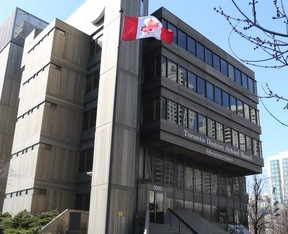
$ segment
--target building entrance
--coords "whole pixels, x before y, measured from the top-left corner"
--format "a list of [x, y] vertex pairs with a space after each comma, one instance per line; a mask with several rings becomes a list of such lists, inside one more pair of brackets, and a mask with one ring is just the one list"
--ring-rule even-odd
[[149, 202], [150, 218], [150, 222], [153, 223], [164, 223], [164, 194], [162, 190], [162, 189], [160, 190], [150, 190], [149, 193]]

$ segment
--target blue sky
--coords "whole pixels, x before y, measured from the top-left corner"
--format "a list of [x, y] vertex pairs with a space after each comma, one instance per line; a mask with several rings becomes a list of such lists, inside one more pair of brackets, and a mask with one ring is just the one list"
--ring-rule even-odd
[[[220, 5], [227, 11], [234, 12], [229, 0], [204, 0], [200, 1], [186, 0], [174, 1], [176, 0], [150, 0], [149, 14], [162, 6], [166, 8], [174, 14], [183, 20], [202, 34], [229, 53], [232, 54], [229, 46], [228, 39], [231, 29], [225, 19], [215, 12], [213, 8]], [[51, 0], [47, 1], [41, 0], [7, 0], [9, 1], [0, 0], [0, 24], [5, 19], [16, 6], [50, 23], [55, 18], [64, 20], [76, 9], [86, 0]], [[265, 158], [269, 156], [278, 154], [279, 152], [288, 151], [287, 137], [288, 133], [288, 127], [284, 127], [273, 119], [264, 108], [261, 102], [258, 107], [260, 113], [262, 132], [261, 138], [263, 146], [263, 153]], [[288, 88], [288, 67], [278, 70], [250, 67], [255, 72], [258, 83], [258, 92], [260, 96], [265, 94], [260, 86], [267, 84], [278, 94], [288, 97], [287, 86]], [[261, 53], [250, 49], [248, 44], [242, 40], [233, 37], [232, 45], [239, 55], [249, 58], [252, 56], [261, 57]], [[288, 123], [288, 110], [283, 110], [284, 103], [280, 103], [273, 100], [264, 100], [265, 104], [274, 115], [278, 117], [281, 121]], [[273, 8], [269, 4], [262, 7], [260, 13], [265, 11], [265, 16], [263, 20], [266, 25], [276, 29], [282, 30], [281, 25], [277, 25], [273, 22], [269, 21], [270, 18], [269, 13]], [[247, 5], [248, 0], [244, 0], [240, 3]]]

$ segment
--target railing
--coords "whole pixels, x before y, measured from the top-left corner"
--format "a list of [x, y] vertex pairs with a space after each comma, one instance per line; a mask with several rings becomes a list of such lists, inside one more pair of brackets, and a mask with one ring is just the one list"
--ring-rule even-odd
[[[188, 224], [178, 215], [172, 210], [169, 208], [168, 207], [168, 211], [177, 218], [179, 226], [178, 224], [179, 229], [178, 227], [179, 234], [181, 233], [181, 223], [185, 225], [191, 232], [193, 234], [200, 234]], [[170, 222], [171, 224], [171, 221]]]
[[145, 223], [144, 230], [144, 234], [149, 234], [150, 222], [150, 215], [149, 204], [149, 200], [147, 200], [146, 212], [145, 217]]

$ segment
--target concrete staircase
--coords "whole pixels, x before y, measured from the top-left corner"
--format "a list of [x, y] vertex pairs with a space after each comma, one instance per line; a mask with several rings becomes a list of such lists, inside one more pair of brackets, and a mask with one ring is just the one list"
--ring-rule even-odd
[[190, 230], [183, 226], [181, 226], [181, 232], [179, 233], [179, 228], [178, 226], [174, 226], [169, 224], [162, 224], [150, 223], [150, 227], [149, 234], [189, 234], [193, 233]]

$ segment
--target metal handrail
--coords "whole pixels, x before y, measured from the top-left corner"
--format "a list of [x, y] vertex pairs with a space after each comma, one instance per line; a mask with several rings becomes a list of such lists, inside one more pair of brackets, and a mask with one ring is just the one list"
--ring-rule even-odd
[[168, 208], [168, 211], [176, 217], [179, 221], [179, 234], [180, 232], [180, 222], [184, 224], [190, 231], [192, 231], [193, 234], [200, 234], [187, 223], [178, 215], [172, 210], [173, 209]]
[[146, 211], [145, 218], [144, 234], [149, 234], [150, 224], [150, 214], [149, 205], [149, 201], [147, 201]]

